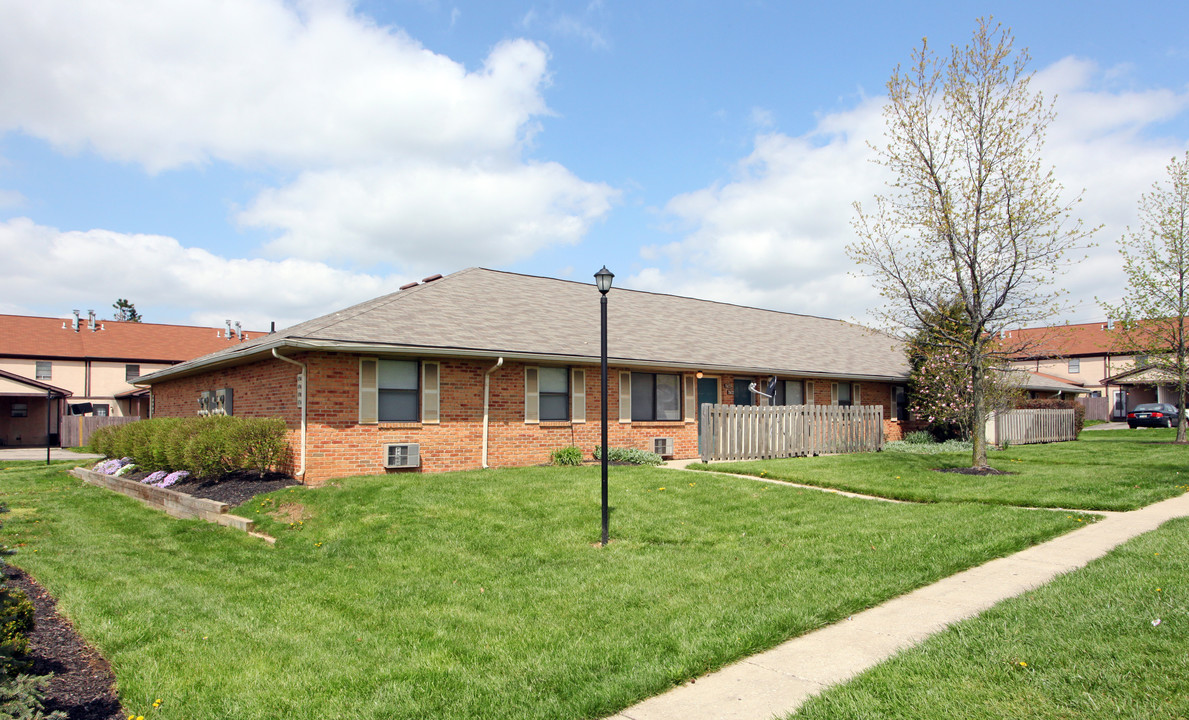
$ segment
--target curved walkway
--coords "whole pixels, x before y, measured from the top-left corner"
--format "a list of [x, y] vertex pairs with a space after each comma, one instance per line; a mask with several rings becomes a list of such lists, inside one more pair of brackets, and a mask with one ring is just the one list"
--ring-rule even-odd
[[631, 707], [609, 720], [763, 720], [791, 713], [812, 696], [867, 669], [959, 621], [974, 616], [1002, 600], [1014, 597], [1095, 560], [1124, 542], [1152, 530], [1171, 518], [1189, 516], [1189, 493], [1133, 511], [1104, 514], [1101, 521], [1007, 557], [996, 559], [889, 601], [830, 626], [809, 633]]

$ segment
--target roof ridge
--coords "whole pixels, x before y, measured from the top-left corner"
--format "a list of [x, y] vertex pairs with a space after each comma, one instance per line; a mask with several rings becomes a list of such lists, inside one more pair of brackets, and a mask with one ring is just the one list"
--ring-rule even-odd
[[[758, 307], [722, 301], [647, 290], [620, 287], [615, 289], [621, 291], [661, 297], [673, 298], [685, 301], [693, 301], [789, 316], [831, 321], [868, 329], [873, 329], [861, 324], [841, 319]], [[473, 267], [466, 270], [481, 270], [489, 272], [551, 281], [592, 287], [594, 283], [587, 283], [575, 280], [535, 275], [524, 273], [480, 267]], [[467, 271], [459, 271], [458, 275]]]

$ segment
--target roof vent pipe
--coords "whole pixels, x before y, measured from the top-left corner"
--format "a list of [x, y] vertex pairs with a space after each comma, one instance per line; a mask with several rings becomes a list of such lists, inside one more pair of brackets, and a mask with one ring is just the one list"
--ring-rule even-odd
[[240, 321], [235, 321], [235, 329], [236, 335], [242, 342], [243, 338], [242, 326]]
[[502, 366], [504, 362], [504, 357], [499, 357], [495, 365], [485, 372], [484, 379], [483, 412], [482, 447], [482, 468], [488, 468], [489, 426], [489, 412], [490, 378], [491, 374]]
[[94, 332], [97, 330], [96, 325], [96, 315], [94, 309], [89, 309], [88, 312], [89, 322], [88, 326], [91, 331]]
[[80, 320], [80, 311], [77, 309], [72, 310], [73, 314], [72, 328], [75, 332], [79, 332]]

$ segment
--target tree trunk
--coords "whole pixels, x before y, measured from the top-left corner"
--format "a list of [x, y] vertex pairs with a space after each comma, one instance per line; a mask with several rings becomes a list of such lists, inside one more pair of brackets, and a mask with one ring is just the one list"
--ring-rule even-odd
[[984, 390], [983, 385], [983, 371], [981, 359], [976, 356], [971, 362], [972, 425], [971, 429], [972, 445], [972, 468], [987, 468], [986, 418]]
[[1175, 443], [1180, 444], [1186, 444], [1187, 440], [1187, 427], [1185, 414], [1186, 396], [1186, 386], [1183, 378], [1179, 383], [1178, 419], [1177, 432]]

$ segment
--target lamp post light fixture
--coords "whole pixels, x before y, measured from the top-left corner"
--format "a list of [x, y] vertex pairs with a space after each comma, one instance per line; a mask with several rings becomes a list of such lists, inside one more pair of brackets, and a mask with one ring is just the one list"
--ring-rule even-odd
[[608, 469], [609, 458], [608, 435], [608, 333], [607, 310], [607, 294], [611, 288], [614, 275], [604, 266], [595, 275], [596, 285], [601, 295], [600, 301], [601, 319], [601, 475], [602, 519], [601, 546], [606, 547], [609, 541]]

